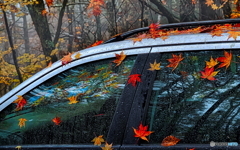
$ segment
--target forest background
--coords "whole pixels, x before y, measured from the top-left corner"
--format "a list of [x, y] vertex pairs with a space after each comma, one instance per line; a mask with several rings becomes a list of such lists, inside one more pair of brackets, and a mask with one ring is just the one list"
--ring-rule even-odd
[[60, 59], [66, 54], [75, 52], [88, 47], [97, 41], [105, 41], [118, 34], [134, 29], [148, 26], [152, 23], [166, 24], [171, 23], [186, 22], [204, 20], [216, 20], [221, 19], [236, 18], [240, 17], [240, 0], [0, 0], [0, 81], [0, 97], [37, 72], [48, 66], [49, 63], [52, 63]]

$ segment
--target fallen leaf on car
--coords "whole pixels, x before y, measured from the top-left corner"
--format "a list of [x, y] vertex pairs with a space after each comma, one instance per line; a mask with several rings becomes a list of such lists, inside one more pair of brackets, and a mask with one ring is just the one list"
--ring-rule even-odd
[[70, 96], [72, 97], [68, 97], [68, 100], [71, 101], [67, 104], [74, 104], [80, 102], [78, 101], [77, 100], [77, 96]]
[[62, 63], [62, 65], [65, 65], [72, 61], [71, 55], [73, 54], [69, 53], [67, 54], [69, 55], [66, 55], [61, 59]]
[[21, 128], [21, 127], [25, 127], [25, 122], [28, 120], [24, 118], [21, 118], [17, 120], [19, 120], [18, 126]]
[[167, 60], [171, 63], [167, 66], [165, 67], [172, 67], [173, 68], [172, 71], [175, 69], [176, 69], [180, 62], [181, 61], [185, 58], [182, 57], [182, 54], [178, 55], [172, 54], [172, 58], [168, 59]]
[[206, 66], [207, 68], [211, 68], [217, 65], [218, 63], [217, 59], [213, 59], [211, 56], [210, 61], [206, 61]]
[[230, 51], [229, 53], [226, 51], [224, 51], [224, 56], [226, 57], [218, 57], [217, 60], [222, 63], [217, 67], [219, 68], [226, 67], [226, 69], [230, 66], [232, 58], [232, 54]]
[[156, 63], [156, 59], [153, 64], [151, 62], [150, 64], [150, 68], [148, 70], [154, 71], [155, 70], [160, 70], [161, 68], [160, 67], [160, 63]]
[[149, 140], [145, 137], [151, 134], [152, 133], [154, 132], [152, 131], [146, 131], [148, 130], [148, 126], [143, 126], [142, 123], [141, 123], [138, 128], [138, 129], [133, 128], [135, 134], [134, 137], [138, 137], [144, 140], [148, 141]]
[[116, 66], [119, 66], [126, 57], [126, 56], [123, 51], [119, 54], [115, 54], [116, 58], [114, 61], [111, 62], [116, 63]]
[[164, 146], [172, 146], [177, 144], [177, 143], [181, 140], [171, 135], [166, 137], [165, 137], [162, 142], [161, 145]]
[[51, 120], [53, 121], [55, 125], [60, 125], [61, 121], [62, 122], [60, 118], [61, 117], [56, 117]]
[[103, 141], [104, 143], [103, 135], [101, 135], [99, 136], [94, 138], [91, 142], [94, 142], [94, 145], [96, 145], [100, 146]]
[[12, 103], [17, 103], [17, 106], [15, 110], [17, 111], [22, 110], [22, 109], [27, 103], [27, 102], [21, 95], [17, 95], [18, 98]]
[[129, 76], [128, 80], [128, 84], [131, 84], [135, 87], [137, 83], [137, 82], [141, 82], [141, 77], [140, 79], [141, 75], [139, 74], [133, 74]]
[[108, 144], [106, 141], [105, 147], [101, 147], [102, 149], [103, 150], [113, 150], [112, 145], [113, 144]]
[[214, 68], [207, 68], [207, 67], [203, 70], [205, 71], [200, 71], [201, 75], [202, 74], [201, 78], [204, 78], [210, 80], [215, 80], [217, 79], [213, 77], [216, 76], [219, 71], [214, 71]]
[[76, 59], [79, 59], [81, 56], [82, 55], [78, 52], [75, 56]]

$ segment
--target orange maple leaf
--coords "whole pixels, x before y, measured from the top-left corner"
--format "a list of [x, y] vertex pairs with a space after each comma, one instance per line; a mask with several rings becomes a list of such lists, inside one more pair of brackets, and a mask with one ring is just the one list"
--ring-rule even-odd
[[61, 117], [56, 117], [51, 120], [56, 124], [54, 125], [60, 125], [61, 121], [62, 122], [60, 118]]
[[69, 55], [66, 55], [61, 59], [62, 63], [62, 65], [65, 65], [72, 61], [71, 55], [73, 54], [69, 53], [67, 54]]
[[228, 39], [231, 38], [233, 38], [235, 40], [238, 38], [236, 37], [240, 35], [240, 32], [234, 31], [228, 31], [230, 32], [226, 32], [229, 34]]
[[149, 38], [149, 35], [145, 33], [140, 35], [139, 35], [135, 38], [132, 39], [133, 43], [139, 42], [143, 41], [141, 40], [143, 39]]
[[218, 63], [217, 59], [213, 59], [211, 56], [210, 61], [204, 61], [206, 62], [206, 66], [207, 68], [211, 68], [217, 65]]
[[141, 78], [139, 77], [142, 75], [138, 74], [133, 74], [129, 76], [128, 83], [126, 84], [131, 84], [135, 87], [137, 82], [141, 82]]
[[205, 71], [200, 71], [201, 75], [202, 74], [201, 78], [205, 78], [209, 80], [215, 80], [217, 79], [213, 77], [217, 75], [216, 74], [220, 71], [214, 71], [214, 70], [213, 66], [212, 68], [207, 68], [207, 67], [203, 70]]
[[148, 126], [143, 126], [142, 123], [141, 123], [138, 128], [138, 129], [133, 128], [135, 134], [134, 137], [138, 137], [144, 140], [148, 141], [149, 140], [145, 137], [151, 134], [152, 133], [154, 132], [152, 131], [146, 131], [148, 130]]
[[18, 95], [17, 96], [18, 98], [12, 103], [17, 103], [17, 106], [15, 110], [17, 111], [22, 110], [22, 109], [27, 103], [27, 102], [22, 96]]
[[46, 0], [46, 3], [48, 7], [52, 6], [53, 4], [53, 0]]
[[123, 51], [119, 54], [115, 54], [116, 58], [114, 61], [111, 62], [116, 63], [116, 66], [119, 66], [126, 57], [126, 56]]
[[101, 147], [102, 149], [103, 150], [113, 150], [112, 145], [113, 144], [108, 144], [106, 141], [105, 147]]
[[232, 54], [230, 51], [229, 53], [226, 51], [224, 51], [224, 56], [226, 57], [218, 57], [217, 60], [222, 63], [217, 67], [220, 68], [225, 67], [226, 65], [226, 69], [230, 66], [232, 58]]
[[102, 137], [104, 136], [102, 135], [99, 136], [94, 138], [91, 142], [94, 142], [94, 145], [96, 145], [100, 146], [103, 141], [104, 143], [104, 139]]
[[78, 101], [77, 100], [77, 96], [70, 96], [72, 97], [68, 97], [68, 100], [71, 101], [67, 104], [74, 104], [80, 102]]
[[184, 59], [182, 56], [182, 54], [178, 55], [180, 56], [173, 54], [172, 53], [172, 58], [168, 59], [167, 60], [171, 63], [167, 66], [165, 67], [172, 67], [173, 68], [172, 71], [175, 69], [176, 69], [176, 67], [180, 64], [178, 63]]
[[23, 127], [25, 127], [25, 122], [28, 120], [24, 118], [17, 119], [19, 120], [18, 126], [20, 126], [20, 128]]
[[88, 47], [88, 48], [93, 47], [99, 45], [103, 43], [102, 39], [101, 41], [97, 41]]
[[181, 140], [171, 135], [166, 137], [165, 137], [162, 142], [161, 145], [164, 146], [172, 146], [177, 144], [177, 143]]
[[99, 16], [101, 13], [102, 12], [101, 7], [104, 6], [105, 2], [104, 4], [104, 0], [91, 0], [87, 8], [89, 11], [91, 8], [92, 12], [88, 14], [90, 15], [88, 16], [94, 15], [95, 16]]

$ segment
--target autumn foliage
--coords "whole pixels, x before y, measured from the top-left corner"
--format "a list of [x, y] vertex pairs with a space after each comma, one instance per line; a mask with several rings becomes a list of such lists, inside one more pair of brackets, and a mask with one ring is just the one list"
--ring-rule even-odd
[[172, 146], [177, 144], [177, 143], [181, 140], [171, 135], [166, 137], [165, 137], [162, 142], [161, 145], [164, 146]]
[[142, 123], [141, 123], [138, 128], [138, 129], [133, 128], [135, 134], [134, 137], [137, 137], [142, 139], [143, 140], [149, 141], [148, 140], [146, 136], [148, 136], [152, 133], [154, 132], [152, 131], [146, 131], [148, 130], [148, 126], [143, 126]]
[[87, 8], [90, 12], [89, 11], [89, 16], [94, 15], [95, 16], [99, 16], [101, 13], [102, 12], [101, 7], [103, 7], [105, 4], [104, 0], [90, 0], [90, 2]]

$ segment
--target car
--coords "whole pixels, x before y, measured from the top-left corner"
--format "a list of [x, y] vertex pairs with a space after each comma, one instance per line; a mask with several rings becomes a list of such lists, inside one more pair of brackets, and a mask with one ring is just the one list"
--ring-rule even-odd
[[[71, 62], [57, 61], [50, 66], [37, 73], [9, 92], [0, 99], [0, 149], [80, 149], [84, 150], [100, 149], [104, 146], [118, 150], [157, 150], [161, 149], [182, 150], [195, 150], [216, 149], [220, 150], [233, 149], [239, 149], [240, 135], [240, 56], [240, 42], [236, 34], [239, 34], [239, 19], [227, 19], [223, 20], [192, 22], [161, 25], [151, 24], [155, 28], [147, 27], [138, 29], [121, 34], [99, 45], [82, 50], [71, 55]], [[157, 31], [159, 37], [146, 35], [151, 29]], [[137, 34], [137, 40], [132, 37]]]

